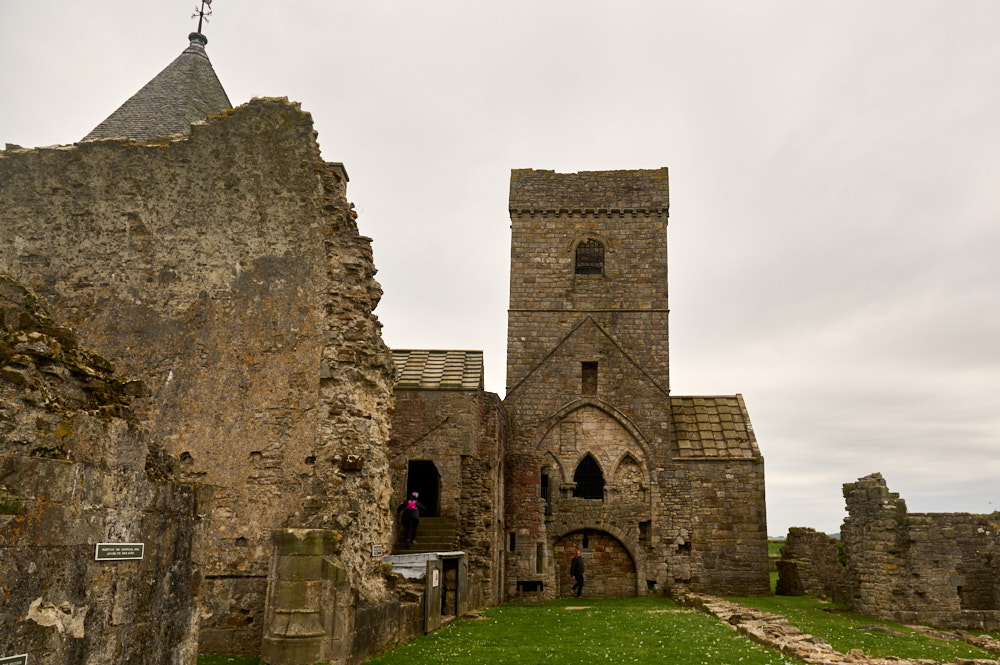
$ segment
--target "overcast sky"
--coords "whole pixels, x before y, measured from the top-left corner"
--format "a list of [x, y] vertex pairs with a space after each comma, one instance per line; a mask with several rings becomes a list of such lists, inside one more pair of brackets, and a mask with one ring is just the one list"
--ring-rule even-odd
[[[362, 233], [371, 237], [385, 295], [377, 311], [390, 347], [484, 349], [488, 389], [504, 394], [509, 245], [508, 186], [512, 167], [581, 171], [670, 167], [671, 379], [673, 394], [743, 394], [766, 462], [769, 534], [804, 525], [836, 533], [845, 514], [841, 485], [878, 470], [914, 512], [989, 512], [1000, 508], [1000, 15], [1000, 1], [885, 2], [553, 1], [217, 0], [205, 32], [212, 64], [235, 105], [257, 96], [286, 96], [313, 114], [325, 160], [345, 162]], [[0, 140], [29, 147], [77, 142], [186, 48], [195, 1], [0, 0]]]

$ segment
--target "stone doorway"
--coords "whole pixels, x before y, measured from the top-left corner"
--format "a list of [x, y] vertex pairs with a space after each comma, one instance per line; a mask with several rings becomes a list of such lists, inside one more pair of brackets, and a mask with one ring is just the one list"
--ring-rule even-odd
[[408, 497], [414, 491], [419, 492], [419, 499], [425, 508], [421, 516], [434, 517], [439, 516], [440, 475], [433, 461], [425, 460], [412, 460], [408, 462], [407, 485], [406, 493]]
[[578, 549], [582, 552], [585, 570], [585, 582], [583, 597], [636, 597], [636, 574], [635, 563], [625, 546], [617, 539], [606, 532], [594, 530], [580, 530], [568, 534], [557, 541], [554, 546], [554, 553], [559, 596], [570, 596], [573, 581], [569, 574], [571, 560]]

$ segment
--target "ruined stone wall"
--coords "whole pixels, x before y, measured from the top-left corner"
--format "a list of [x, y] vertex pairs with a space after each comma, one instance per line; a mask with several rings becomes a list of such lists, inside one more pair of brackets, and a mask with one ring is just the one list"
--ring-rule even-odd
[[897, 493], [889, 492], [884, 479], [875, 473], [843, 486], [849, 516], [843, 524], [841, 535], [847, 558], [846, 574], [851, 606], [857, 611], [906, 623], [927, 623], [941, 627], [971, 627], [997, 629], [1000, 625], [999, 583], [996, 574], [996, 559], [1000, 552], [1000, 513], [981, 515], [960, 513], [910, 514]]
[[[257, 651], [271, 528], [283, 527], [331, 528], [344, 534], [342, 560], [361, 598], [374, 602], [385, 596], [378, 559], [371, 556], [371, 544], [388, 545], [391, 526], [386, 451], [393, 367], [372, 312], [380, 297], [368, 239], [358, 235], [342, 166], [322, 162], [310, 116], [284, 100], [256, 100], [192, 128], [191, 137], [144, 144], [109, 139], [65, 147], [0, 152], [0, 237], [0, 267], [22, 276], [50, 300], [58, 316], [79, 330], [82, 339], [148, 385], [153, 396], [137, 405], [142, 421], [181, 463], [182, 479], [198, 483], [199, 510], [206, 515], [196, 549], [204, 554], [205, 582], [202, 645], [206, 651]], [[341, 468], [348, 454], [356, 457], [352, 469]]]
[[[197, 613], [192, 595], [199, 575], [191, 556], [195, 503], [192, 489], [173, 481], [172, 462], [139, 426], [130, 407], [134, 396], [143, 392], [142, 383], [122, 377], [102, 356], [80, 347], [73, 330], [55, 324], [32, 293], [5, 275], [0, 277], [0, 655], [28, 654], [28, 662], [46, 665], [114, 665], [139, 662], [168, 665], [193, 665], [196, 654]], [[97, 543], [144, 543], [144, 554], [140, 560], [95, 561]]]
[[407, 464], [410, 460], [433, 460], [441, 476], [440, 515], [457, 521], [457, 541], [453, 546], [468, 553], [470, 584], [470, 603], [475, 607], [496, 604], [502, 600], [501, 591], [503, 544], [502, 522], [504, 499], [503, 457], [509, 435], [509, 423], [498, 395], [482, 391], [434, 390], [397, 390], [389, 450], [394, 500], [399, 501], [405, 496]]
[[804, 595], [829, 597], [842, 602], [844, 598], [844, 566], [839, 562], [837, 540], [813, 529], [801, 527], [791, 527], [781, 549], [780, 558], [777, 564], [779, 576], [776, 587], [776, 594], [793, 596]]
[[471, 608], [498, 604], [503, 601], [503, 581], [505, 480], [503, 462], [510, 437], [509, 419], [500, 399], [495, 393], [480, 393], [477, 405], [480, 425], [475, 454], [462, 458], [463, 514], [459, 531], [459, 546], [468, 555], [469, 601]]

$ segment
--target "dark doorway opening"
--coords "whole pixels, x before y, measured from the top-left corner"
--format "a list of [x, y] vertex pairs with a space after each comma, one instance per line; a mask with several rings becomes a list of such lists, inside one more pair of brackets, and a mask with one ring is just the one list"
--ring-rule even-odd
[[439, 512], [440, 476], [434, 462], [427, 460], [412, 460], [408, 462], [407, 485], [407, 497], [414, 491], [419, 492], [419, 499], [425, 508], [422, 516], [431, 517], [437, 517]]

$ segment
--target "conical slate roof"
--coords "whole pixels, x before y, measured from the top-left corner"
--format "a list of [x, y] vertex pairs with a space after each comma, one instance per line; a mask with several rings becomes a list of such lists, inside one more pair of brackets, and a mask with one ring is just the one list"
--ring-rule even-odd
[[218, 78], [205, 51], [207, 39], [199, 33], [191, 33], [189, 46], [169, 65], [85, 137], [83, 141], [105, 138], [128, 138], [136, 140], [145, 140], [165, 135], [189, 133], [191, 124], [202, 121], [208, 116], [231, 108], [231, 103]]

